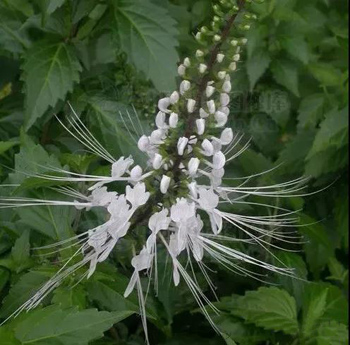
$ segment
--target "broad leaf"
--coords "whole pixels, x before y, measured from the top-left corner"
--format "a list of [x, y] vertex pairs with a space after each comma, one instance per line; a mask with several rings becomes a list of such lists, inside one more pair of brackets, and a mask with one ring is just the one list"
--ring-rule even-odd
[[4, 153], [13, 147], [19, 144], [18, 143], [17, 141], [0, 141], [0, 155]]
[[298, 70], [297, 66], [293, 63], [289, 61], [285, 60], [274, 60], [271, 66], [271, 69], [276, 82], [285, 87], [298, 97], [299, 97], [299, 79]]
[[255, 52], [254, 52], [247, 62], [247, 73], [249, 78], [250, 84], [250, 89], [253, 90], [257, 82], [263, 75], [268, 68], [270, 64], [271, 60], [267, 51], [263, 50], [259, 50]]
[[311, 64], [309, 67], [311, 74], [319, 81], [322, 86], [338, 86], [342, 84], [343, 78], [340, 70], [336, 68], [329, 64], [324, 64], [319, 63], [317, 64]]
[[281, 42], [282, 46], [290, 55], [299, 60], [305, 64], [307, 64], [308, 63], [310, 58], [309, 53], [309, 49], [308, 45], [303, 36], [292, 36], [294, 37], [288, 37], [284, 38]]
[[325, 99], [323, 94], [314, 94], [303, 99], [300, 105], [299, 110], [298, 120], [299, 124], [298, 125], [300, 128], [311, 127], [315, 126], [322, 117], [323, 116]]
[[51, 306], [31, 313], [21, 322], [16, 326], [15, 331], [16, 338], [20, 340], [22, 344], [45, 345], [53, 345], [57, 344], [64, 345], [87, 345], [91, 341], [102, 337], [104, 332], [111, 328], [116, 323], [122, 321], [133, 313], [125, 311], [111, 313], [107, 312], [100, 312], [95, 309], [90, 309], [82, 311], [78, 311], [76, 307], [66, 310], [61, 310], [55, 306]]
[[0, 333], [1, 345], [21, 345], [21, 343], [15, 337], [14, 332], [9, 329], [5, 328], [5, 326], [1, 326], [3, 327], [0, 327]]
[[322, 323], [319, 327], [317, 337], [316, 336], [317, 345], [347, 345], [349, 341], [348, 328], [343, 324], [338, 323], [334, 321], [330, 321], [332, 322], [328, 322]]
[[26, 129], [29, 129], [37, 119], [41, 117], [50, 106], [53, 107], [60, 99], [64, 99], [67, 93], [73, 90], [74, 83], [79, 81], [81, 68], [80, 64], [72, 47], [61, 41], [40, 41], [28, 51], [25, 62], [23, 66], [26, 91]]
[[175, 48], [177, 45], [175, 22], [169, 15], [166, 10], [153, 4], [147, 0], [122, 0], [114, 3], [114, 34], [118, 37], [122, 49], [127, 53], [129, 61], [133, 64], [140, 70], [144, 72], [147, 78], [151, 79], [158, 90], [168, 92], [172, 91], [176, 86], [175, 82], [176, 70], [176, 63], [178, 59], [178, 55]]
[[294, 298], [289, 295], [286, 291], [273, 287], [267, 288], [263, 287], [255, 291], [248, 291], [245, 295], [237, 300], [237, 308], [232, 311], [234, 314], [243, 318], [249, 323], [253, 323], [258, 326], [269, 330], [282, 331], [287, 334], [295, 335], [298, 331], [298, 325], [296, 303]]

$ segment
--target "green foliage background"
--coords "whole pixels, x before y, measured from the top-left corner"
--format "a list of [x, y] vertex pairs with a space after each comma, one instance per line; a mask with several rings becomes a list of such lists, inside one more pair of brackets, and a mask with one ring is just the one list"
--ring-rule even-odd
[[[285, 252], [270, 248], [282, 261], [296, 269], [302, 279], [296, 280], [275, 276], [268, 277], [275, 285], [264, 284], [247, 277], [240, 277], [215, 266], [213, 277], [218, 289], [220, 316], [213, 317], [224, 337], [217, 336], [201, 314], [186, 287], [172, 288], [165, 267], [158, 297], [149, 298], [150, 335], [153, 344], [176, 345], [183, 344], [300, 345], [347, 345], [348, 245], [348, 198], [347, 191], [348, 159], [348, 122], [347, 118], [348, 94], [348, 4], [346, 0], [267, 0], [263, 5], [253, 5], [260, 18], [248, 34], [249, 42], [239, 71], [235, 74], [231, 126], [252, 136], [252, 147], [227, 170], [228, 176], [247, 176], [281, 165], [274, 173], [261, 177], [259, 183], [280, 181], [304, 175], [311, 176], [309, 192], [320, 191], [312, 196], [270, 201], [296, 210], [302, 208], [300, 234], [304, 236], [304, 243], [289, 249], [300, 249], [299, 253]], [[39, 182], [13, 170], [43, 172], [46, 166], [69, 166], [73, 171], [108, 173], [108, 168], [89, 154], [61, 128], [53, 113], [65, 118], [68, 99], [97, 138], [115, 155], [133, 154], [140, 160], [132, 138], [125, 129], [125, 119], [118, 113], [134, 106], [140, 115], [146, 133], [152, 125], [157, 97], [176, 88], [176, 63], [194, 51], [195, 43], [192, 33], [211, 18], [211, 0], [0, 0], [0, 178], [3, 184], [14, 183], [21, 185], [14, 193], [54, 198], [55, 194]], [[73, 276], [38, 309], [22, 315], [0, 327], [1, 344], [66, 345], [143, 344], [141, 321], [137, 314], [137, 297], [126, 300], [122, 297], [130, 272], [130, 241], [125, 241], [107, 263], [101, 265], [94, 276], [71, 289], [77, 278]], [[20, 306], [59, 267], [57, 262], [31, 252], [31, 248], [61, 240], [100, 221], [102, 216], [94, 212], [84, 217], [68, 208], [43, 207], [14, 210], [0, 210], [0, 317], [4, 319]], [[243, 250], [265, 259], [266, 252], [253, 246]], [[259, 210], [234, 207], [238, 212], [253, 213]], [[0, 195], [8, 195], [11, 191], [4, 186], [0, 188]]]

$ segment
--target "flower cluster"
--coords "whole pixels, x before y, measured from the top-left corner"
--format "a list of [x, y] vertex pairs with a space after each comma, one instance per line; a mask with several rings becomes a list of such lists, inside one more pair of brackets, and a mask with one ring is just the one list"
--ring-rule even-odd
[[[142, 136], [138, 142], [138, 148], [148, 156], [148, 167], [144, 170], [134, 163], [132, 157], [115, 159], [93, 136], [74, 111], [68, 126], [61, 124], [81, 143], [111, 164], [111, 176], [82, 175], [59, 169], [54, 170], [65, 176], [44, 174], [34, 175], [44, 179], [74, 183], [92, 183], [87, 196], [70, 187], [58, 187], [60, 192], [72, 198], [72, 201], [44, 200], [21, 198], [1, 198], [1, 207], [41, 205], [69, 205], [88, 212], [91, 208], [104, 208], [109, 216], [105, 223], [67, 240], [47, 247], [78, 245], [76, 253], [18, 312], [36, 307], [64, 278], [89, 264], [85, 275], [89, 278], [95, 271], [97, 264], [106, 260], [119, 241], [124, 237], [138, 224], [145, 224], [146, 239], [142, 247], [136, 251], [131, 262], [134, 271], [125, 293], [126, 298], [135, 288], [139, 294], [140, 309], [147, 339], [147, 331], [145, 301], [141, 281], [141, 273], [146, 273], [157, 282], [157, 246], [164, 246], [172, 263], [174, 284], [178, 285], [182, 280], [186, 283], [211, 324], [215, 327], [206, 308], [206, 303], [216, 310], [202, 291], [196, 280], [181, 263], [182, 255], [197, 263], [210, 287], [215, 288], [207, 272], [207, 267], [203, 262], [205, 256], [210, 257], [228, 269], [239, 274], [260, 278], [245, 266], [248, 264], [281, 274], [292, 275], [290, 269], [269, 264], [243, 253], [224, 243], [241, 242], [258, 244], [267, 249], [270, 238], [292, 242], [293, 236], [282, 232], [277, 228], [293, 226], [296, 219], [290, 212], [268, 204], [260, 204], [282, 213], [272, 216], [250, 216], [222, 211], [219, 205], [238, 203], [249, 204], [248, 196], [284, 197], [300, 192], [302, 179], [276, 185], [260, 187], [247, 187], [248, 177], [237, 187], [227, 187], [223, 181], [226, 164], [243, 153], [248, 145], [241, 145], [242, 137], [227, 126], [230, 115], [231, 74], [239, 68], [242, 47], [248, 42], [244, 37], [233, 37], [231, 31], [236, 19], [242, 12], [245, 1], [238, 1], [238, 4], [225, 0], [214, 6], [215, 16], [210, 28], [202, 27], [195, 38], [203, 48], [196, 51], [194, 58], [185, 58], [177, 69], [181, 80], [178, 90], [159, 100], [155, 123], [157, 128], [148, 136]], [[245, 236], [238, 237], [223, 234], [223, 222], [230, 224]], [[240, 21], [240, 31], [249, 29], [248, 19], [254, 19], [254, 15], [245, 11]], [[126, 183], [125, 194], [119, 194], [109, 187], [112, 182]], [[79, 262], [72, 259], [83, 256]]]

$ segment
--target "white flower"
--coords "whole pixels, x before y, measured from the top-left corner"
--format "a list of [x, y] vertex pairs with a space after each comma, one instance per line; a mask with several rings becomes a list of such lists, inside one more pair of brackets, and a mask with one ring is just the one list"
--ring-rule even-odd
[[153, 257], [148, 251], [147, 248], [144, 247], [141, 252], [132, 259], [131, 263], [133, 267], [134, 267], [136, 271], [140, 271], [145, 270], [150, 268]]
[[232, 46], [236, 47], [238, 45], [238, 41], [237, 40], [233, 40], [230, 42]]
[[204, 119], [198, 119], [196, 120], [197, 132], [199, 135], [203, 135], [205, 130], [205, 123], [206, 123]]
[[152, 131], [150, 138], [150, 143], [153, 145], [158, 145], [162, 144], [164, 139], [165, 139], [165, 134], [163, 130], [159, 129]]
[[228, 145], [232, 142], [233, 138], [233, 132], [231, 128], [225, 128], [221, 134], [220, 141], [223, 145]]
[[202, 37], [202, 36], [201, 32], [198, 32], [195, 37], [197, 37], [195, 38], [199, 41], [201, 41]]
[[143, 135], [142, 138], [141, 136], [138, 142], [138, 147], [140, 151], [145, 152], [149, 150], [150, 144], [150, 140], [147, 136]]
[[214, 35], [214, 40], [215, 42], [219, 42], [221, 40], [221, 36], [217, 35]]
[[210, 115], [202, 108], [200, 108], [200, 112], [199, 110], [200, 116], [202, 118], [206, 118]]
[[226, 76], [226, 72], [224, 71], [222, 71], [218, 73], [219, 80], [220, 78], [221, 80], [225, 79]]
[[170, 103], [172, 104], [176, 104], [179, 100], [180, 97], [178, 92], [176, 91], [175, 91], [171, 94], [170, 99]]
[[206, 94], [207, 98], [209, 98], [214, 94], [215, 90], [216, 89], [212, 86], [208, 85], [206, 89]]
[[178, 68], [178, 73], [180, 76], [184, 76], [186, 72], [186, 68], [182, 63]]
[[213, 168], [217, 170], [218, 169], [220, 169], [224, 167], [226, 162], [226, 158], [224, 154], [220, 151], [216, 153], [215, 153], [213, 157]]
[[217, 61], [220, 63], [222, 63], [225, 57], [225, 55], [223, 54], [218, 54], [217, 57]]
[[215, 114], [215, 118], [217, 123], [217, 127], [222, 127], [226, 124], [228, 120], [228, 116], [224, 113], [220, 111], [217, 111]]
[[156, 153], [154, 156], [152, 164], [154, 169], [156, 170], [160, 169], [160, 166], [161, 168], [163, 162], [163, 158], [160, 154]]
[[100, 206], [105, 207], [107, 206], [117, 198], [117, 193], [115, 192], [109, 192], [107, 191], [107, 187], [99, 187], [101, 188], [97, 188], [92, 191], [90, 199], [93, 206]]
[[177, 149], [178, 151], [178, 155], [182, 156], [184, 153], [184, 151], [188, 143], [188, 138], [184, 137], [182, 137], [178, 139]]
[[185, 80], [183, 80], [180, 85], [180, 94], [183, 95], [191, 88], [191, 83], [189, 81]]
[[160, 186], [160, 189], [162, 194], [166, 194], [168, 190], [171, 180], [171, 178], [165, 175], [163, 175]]
[[220, 98], [220, 102], [222, 107], [224, 107], [228, 106], [230, 102], [230, 98], [228, 94], [226, 93], [221, 93]]
[[112, 168], [112, 178], [118, 178], [124, 175], [129, 168], [134, 162], [132, 158], [130, 157], [125, 159], [124, 157], [121, 157], [117, 162], [113, 163]]
[[196, 57], [199, 58], [204, 56], [204, 52], [200, 50], [197, 50], [196, 53]]
[[214, 114], [216, 110], [216, 106], [214, 100], [211, 100], [207, 102], [207, 104], [208, 110], [210, 114]]
[[136, 181], [140, 179], [142, 175], [143, 170], [142, 169], [142, 168], [138, 165], [136, 166], [131, 170], [130, 175], [131, 179], [134, 181]]
[[159, 100], [158, 105], [159, 110], [164, 113], [170, 113], [170, 110], [169, 112], [168, 108], [170, 105], [171, 104], [170, 99], [169, 97], [165, 97], [167, 98], [163, 98]]
[[202, 142], [201, 146], [203, 150], [202, 153], [206, 156], [212, 156], [214, 153], [214, 149], [212, 143], [207, 139], [206, 139]]
[[222, 89], [225, 93], [230, 93], [232, 89], [232, 86], [230, 81], [228, 80], [224, 82]]
[[233, 57], [233, 61], [238, 62], [240, 59], [240, 54], [235, 54]]
[[230, 70], [232, 71], [236, 71], [237, 67], [237, 66], [236, 62], [232, 62], [229, 67]]
[[243, 45], [246, 45], [248, 41], [248, 39], [246, 38], [242, 38], [241, 41]]
[[220, 107], [219, 110], [220, 111], [227, 115], [228, 117], [230, 113], [230, 109], [227, 107]]
[[194, 176], [196, 174], [200, 164], [200, 160], [197, 158], [194, 157], [190, 159], [188, 166], [188, 172], [190, 176]]
[[169, 120], [169, 126], [172, 128], [176, 128], [176, 127], [178, 123], [178, 118], [179, 118], [177, 113], [171, 113]]
[[203, 210], [210, 211], [212, 211], [219, 206], [219, 197], [212, 189], [200, 188], [198, 190], [199, 197], [198, 202], [200, 206]]
[[191, 65], [190, 59], [187, 57], [184, 59], [184, 66], [186, 67], [190, 67]]
[[156, 116], [155, 122], [158, 129], [163, 129], [167, 127], [165, 122], [166, 118], [166, 114], [160, 111]]
[[150, 194], [149, 192], [146, 192], [146, 185], [143, 183], [139, 183], [134, 186], [135, 187], [127, 186], [126, 189], [126, 198], [132, 205], [135, 208], [143, 205], [148, 201]]
[[187, 110], [189, 113], [193, 113], [195, 109], [196, 103], [196, 101], [192, 99], [189, 99], [187, 102]]
[[200, 64], [199, 68], [199, 72], [202, 74], [206, 72], [207, 68], [207, 65], [203, 64]]
[[187, 199], [183, 198], [178, 198], [176, 204], [171, 207], [171, 218], [174, 222], [179, 223], [185, 222], [189, 219], [195, 216], [195, 203], [191, 202], [188, 202]]

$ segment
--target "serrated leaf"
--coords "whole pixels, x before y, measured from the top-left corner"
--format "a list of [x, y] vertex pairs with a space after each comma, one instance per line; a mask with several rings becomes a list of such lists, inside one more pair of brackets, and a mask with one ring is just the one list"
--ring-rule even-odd
[[23, 27], [23, 24], [20, 17], [13, 11], [5, 7], [5, 5], [0, 3], [0, 48], [9, 51], [13, 53], [21, 53], [25, 51], [29, 47], [30, 43], [27, 33]]
[[237, 308], [232, 311], [232, 313], [244, 319], [249, 323], [253, 323], [258, 326], [268, 330], [281, 331], [287, 334], [295, 335], [298, 331], [297, 311], [295, 299], [284, 290], [273, 287], [267, 288], [263, 287], [255, 291], [248, 291], [245, 295], [237, 300]]
[[333, 321], [322, 323], [319, 327], [317, 337], [316, 336], [317, 345], [347, 345], [349, 340], [348, 329], [346, 325], [338, 323]]
[[86, 308], [87, 293], [83, 285], [77, 285], [73, 287], [69, 287], [61, 286], [54, 290], [54, 294], [52, 299], [52, 303], [59, 305], [63, 309], [71, 308], [76, 306], [81, 310]]
[[9, 316], [25, 302], [34, 295], [36, 291], [40, 288], [42, 284], [48, 280], [51, 275], [47, 272], [38, 272], [34, 271], [22, 275], [20, 279], [12, 286], [8, 295], [4, 299], [2, 307], [0, 311], [0, 317], [5, 318]]
[[246, 64], [247, 72], [249, 78], [250, 86], [250, 87], [251, 92], [254, 88], [258, 80], [261, 78], [268, 68], [270, 64], [271, 60], [267, 51], [263, 50], [258, 50], [253, 53], [251, 57], [247, 60]]
[[344, 80], [343, 81], [342, 75], [340, 70], [329, 64], [323, 63], [316, 63], [318, 64], [313, 64], [309, 65], [309, 69], [312, 75], [319, 81], [322, 86], [340, 86]]
[[51, 306], [46, 308], [32, 312], [21, 322], [16, 326], [15, 331], [16, 338], [20, 340], [23, 345], [27, 344], [40, 345], [54, 345], [58, 344], [63, 345], [87, 345], [91, 341], [102, 337], [104, 332], [111, 328], [116, 323], [130, 316], [132, 312], [123, 311], [111, 313], [107, 312], [100, 312], [95, 309], [91, 309], [80, 311], [74, 308], [62, 310], [55, 306]]
[[144, 72], [147, 78], [151, 79], [154, 84], [159, 91], [169, 92], [175, 88], [176, 66], [178, 59], [178, 55], [175, 48], [178, 43], [176, 37], [178, 33], [175, 27], [175, 21], [171, 18], [166, 10], [153, 4], [147, 0], [122, 0], [117, 2], [113, 2], [114, 6], [113, 16], [114, 20], [114, 34], [118, 37], [122, 50], [125, 51], [130, 62], [135, 65], [138, 69]]
[[339, 149], [342, 146], [347, 144], [348, 126], [349, 126], [348, 111], [346, 107], [340, 111], [334, 110], [327, 114], [325, 120], [320, 124], [320, 129], [316, 135], [312, 148], [309, 153], [307, 158], [310, 159], [314, 155], [328, 149], [333, 145], [335, 149]]
[[29, 236], [30, 232], [28, 231], [24, 231], [22, 235], [16, 240], [15, 244], [12, 249], [11, 254], [13, 261], [14, 259], [15, 269], [18, 272], [29, 266], [27, 265], [30, 264], [30, 247]]
[[305, 338], [309, 338], [313, 333], [317, 327], [317, 323], [320, 319], [324, 313], [326, 309], [328, 290], [327, 288], [320, 290], [316, 285], [316, 289], [312, 284], [306, 287], [306, 291], [304, 297], [303, 312], [302, 333]]
[[81, 67], [73, 49], [70, 45], [63, 42], [42, 41], [36, 43], [28, 52], [23, 66], [24, 74], [24, 79], [26, 91], [26, 112], [25, 117], [27, 130], [32, 126], [37, 119], [41, 117], [50, 106], [53, 107], [60, 99], [64, 99], [68, 92], [72, 91], [74, 83], [79, 81], [80, 77], [79, 74]]
[[323, 94], [316, 94], [303, 98], [298, 111], [298, 128], [304, 128], [316, 126], [316, 125], [323, 115], [325, 99]]
[[291, 37], [286, 37], [281, 40], [281, 44], [284, 49], [292, 56], [297, 59], [306, 64], [309, 62], [309, 49], [308, 45], [303, 36], [295, 36]]
[[271, 63], [271, 68], [274, 78], [276, 82], [285, 87], [298, 97], [299, 97], [299, 80], [298, 69], [296, 65], [289, 61], [285, 60], [274, 60], [272, 64]]

